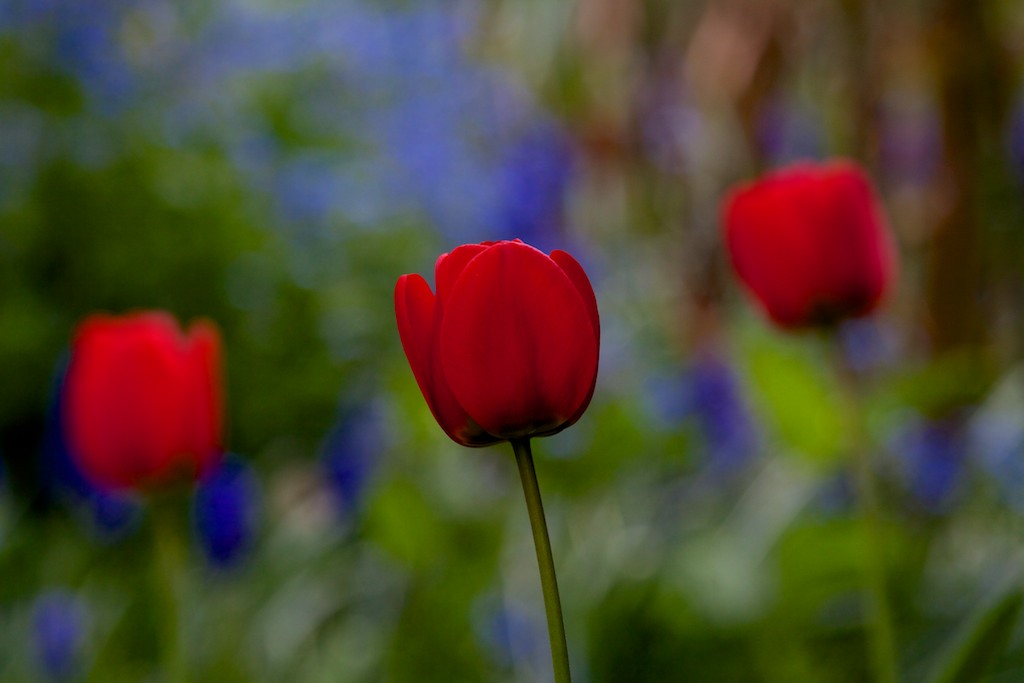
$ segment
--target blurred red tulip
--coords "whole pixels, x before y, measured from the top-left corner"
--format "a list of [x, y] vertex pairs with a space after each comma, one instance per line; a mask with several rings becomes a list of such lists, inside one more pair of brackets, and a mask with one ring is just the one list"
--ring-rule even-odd
[[555, 434], [575, 422], [590, 403], [596, 380], [599, 349], [599, 317], [593, 289], [582, 267], [566, 252], [555, 250], [550, 256], [517, 240], [461, 246], [440, 257], [435, 265], [436, 297], [420, 274], [404, 275], [398, 280], [395, 293], [396, 316], [402, 344], [419, 387], [439, 424], [455, 442], [468, 446], [483, 446], [500, 441]]
[[105, 489], [145, 489], [182, 479], [192, 481], [207, 472], [222, 456], [222, 391], [220, 373], [221, 341], [215, 326], [206, 322], [195, 323], [185, 336], [171, 316], [162, 312], [142, 312], [119, 317], [95, 314], [81, 323], [74, 338], [63, 392], [65, 427], [73, 456], [86, 476]]
[[727, 245], [737, 274], [775, 323], [788, 329], [831, 325], [845, 318], [861, 316], [873, 311], [896, 276], [896, 253], [879, 200], [866, 174], [852, 162], [836, 161], [823, 164], [801, 163], [782, 169], [734, 190], [724, 202], [723, 217]]

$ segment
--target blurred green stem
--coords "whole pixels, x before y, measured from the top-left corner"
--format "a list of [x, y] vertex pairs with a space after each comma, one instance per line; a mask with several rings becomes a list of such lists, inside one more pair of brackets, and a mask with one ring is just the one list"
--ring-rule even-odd
[[529, 439], [511, 441], [515, 455], [522, 483], [532, 530], [538, 562], [547, 619], [554, 674], [556, 683], [571, 683], [569, 661], [562, 614], [551, 547]]
[[864, 531], [863, 573], [868, 610], [868, 621], [871, 662], [875, 680], [879, 683], [896, 683], [898, 679], [895, 644], [885, 578], [885, 538], [882, 513], [872, 466], [864, 410], [858, 378], [841, 358], [841, 350], [836, 349], [838, 373], [843, 386], [847, 423], [851, 431], [851, 458], [857, 485], [857, 494]]
[[164, 683], [188, 683], [188, 668], [181, 635], [179, 602], [181, 597], [181, 581], [183, 565], [183, 549], [178, 526], [178, 509], [168, 500], [154, 498], [151, 505], [153, 540], [153, 589], [151, 606], [153, 610], [152, 616], [158, 639], [158, 654]]

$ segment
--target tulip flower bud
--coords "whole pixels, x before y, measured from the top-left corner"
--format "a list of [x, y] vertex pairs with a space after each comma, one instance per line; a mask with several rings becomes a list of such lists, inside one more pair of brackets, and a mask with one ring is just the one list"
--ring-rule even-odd
[[843, 319], [867, 314], [877, 306], [896, 275], [896, 254], [879, 201], [865, 173], [851, 162], [839, 161], [820, 165], [803, 162], [775, 172], [734, 190], [724, 203], [723, 218], [727, 247], [738, 276], [776, 324], [788, 329], [833, 325]]
[[109, 490], [144, 489], [181, 479], [194, 480], [213, 467], [221, 456], [222, 401], [220, 379], [220, 337], [211, 323], [195, 323], [186, 336], [167, 313], [147, 312], [118, 317], [92, 315], [79, 326], [74, 339], [63, 392], [65, 428], [71, 452], [84, 474], [98, 486]]
[[464, 245], [438, 258], [435, 269], [436, 297], [421, 275], [403, 275], [397, 283], [395, 297], [397, 323], [402, 343], [417, 383], [438, 423], [453, 440], [465, 446], [483, 446], [500, 441], [551, 435], [575, 423], [590, 403], [596, 381], [599, 347], [599, 317], [593, 289], [582, 267], [566, 252], [555, 250], [550, 256], [517, 240]]

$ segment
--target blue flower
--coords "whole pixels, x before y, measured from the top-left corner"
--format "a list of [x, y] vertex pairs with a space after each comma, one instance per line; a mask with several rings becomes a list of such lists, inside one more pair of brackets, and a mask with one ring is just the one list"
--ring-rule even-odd
[[1008, 128], [1006, 134], [1007, 153], [1013, 170], [1019, 181], [1024, 182], [1024, 94], [1021, 93], [1009, 118]]
[[539, 119], [522, 132], [504, 151], [500, 172], [497, 221], [499, 236], [518, 237], [546, 252], [562, 245], [566, 216], [568, 195], [573, 177], [575, 151], [566, 132], [550, 120]]
[[474, 628], [479, 639], [496, 663], [507, 668], [525, 667], [530, 668], [537, 667], [546, 655], [546, 640], [543, 624], [526, 611], [506, 603], [496, 595], [488, 594], [478, 600], [475, 606]]
[[773, 167], [783, 165], [796, 161], [822, 158], [824, 151], [822, 128], [817, 116], [813, 112], [782, 97], [778, 97], [770, 102], [760, 111], [756, 126], [757, 143], [763, 155]]
[[892, 445], [900, 468], [899, 473], [905, 485], [917, 501], [930, 513], [939, 514], [946, 512], [954, 501], [963, 481], [967, 451], [966, 434], [961, 420], [952, 417], [941, 420], [915, 420], [896, 437]]
[[227, 568], [237, 565], [252, 548], [259, 517], [259, 484], [251, 468], [243, 459], [229, 454], [217, 469], [201, 481], [197, 487], [193, 501], [193, 511], [197, 537], [204, 555], [214, 567]]
[[739, 470], [757, 454], [759, 441], [755, 420], [744, 396], [740, 383], [733, 370], [725, 360], [711, 351], [698, 351], [696, 359], [682, 372], [659, 376], [648, 383], [650, 411], [659, 426], [670, 429], [682, 425], [694, 428], [698, 439], [698, 451], [714, 474], [726, 474]]
[[89, 619], [86, 605], [67, 591], [53, 590], [38, 595], [33, 605], [31, 615], [32, 640], [34, 660], [40, 672], [47, 678], [54, 681], [68, 681], [78, 678], [83, 672], [86, 640]]
[[972, 416], [967, 430], [971, 452], [983, 470], [990, 476], [1003, 500], [1018, 513], [1024, 513], [1024, 438], [1024, 425], [1019, 417], [1024, 406], [1024, 394], [1019, 373], [1012, 373], [999, 384], [983, 406]]
[[690, 413], [697, 424], [713, 469], [720, 472], [730, 472], [742, 467], [755, 455], [758, 447], [758, 440], [753, 419], [733, 370], [722, 358], [704, 351], [688, 371], [687, 400]]
[[97, 2], [86, 4], [61, 2], [51, 16], [51, 27], [53, 31], [53, 55], [57, 67], [79, 80], [91, 101], [107, 112], [114, 109], [132, 95], [136, 86], [134, 70], [126, 60], [118, 33], [126, 8], [109, 3]]
[[325, 440], [322, 451], [322, 466], [340, 511], [344, 515], [351, 515], [359, 509], [363, 501], [369, 481], [387, 447], [380, 406], [373, 403], [345, 410]]
[[927, 187], [940, 169], [942, 162], [942, 140], [941, 123], [935, 107], [926, 98], [913, 96], [907, 93], [899, 93], [881, 106], [879, 151], [880, 155], [880, 169], [885, 176], [895, 183], [911, 187]]
[[853, 371], [859, 373], [868, 373], [885, 368], [896, 360], [899, 354], [900, 341], [894, 329], [877, 318], [869, 317], [844, 321], [839, 328], [839, 340], [846, 362]]

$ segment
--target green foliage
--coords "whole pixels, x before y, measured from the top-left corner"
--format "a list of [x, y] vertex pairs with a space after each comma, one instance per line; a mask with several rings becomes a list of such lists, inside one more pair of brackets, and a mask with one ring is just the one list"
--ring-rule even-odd
[[849, 448], [846, 441], [848, 432], [836, 381], [811, 336], [788, 339], [777, 333], [763, 330], [751, 333], [744, 341], [746, 361], [754, 398], [776, 436], [792, 451], [825, 468], [834, 466]]

